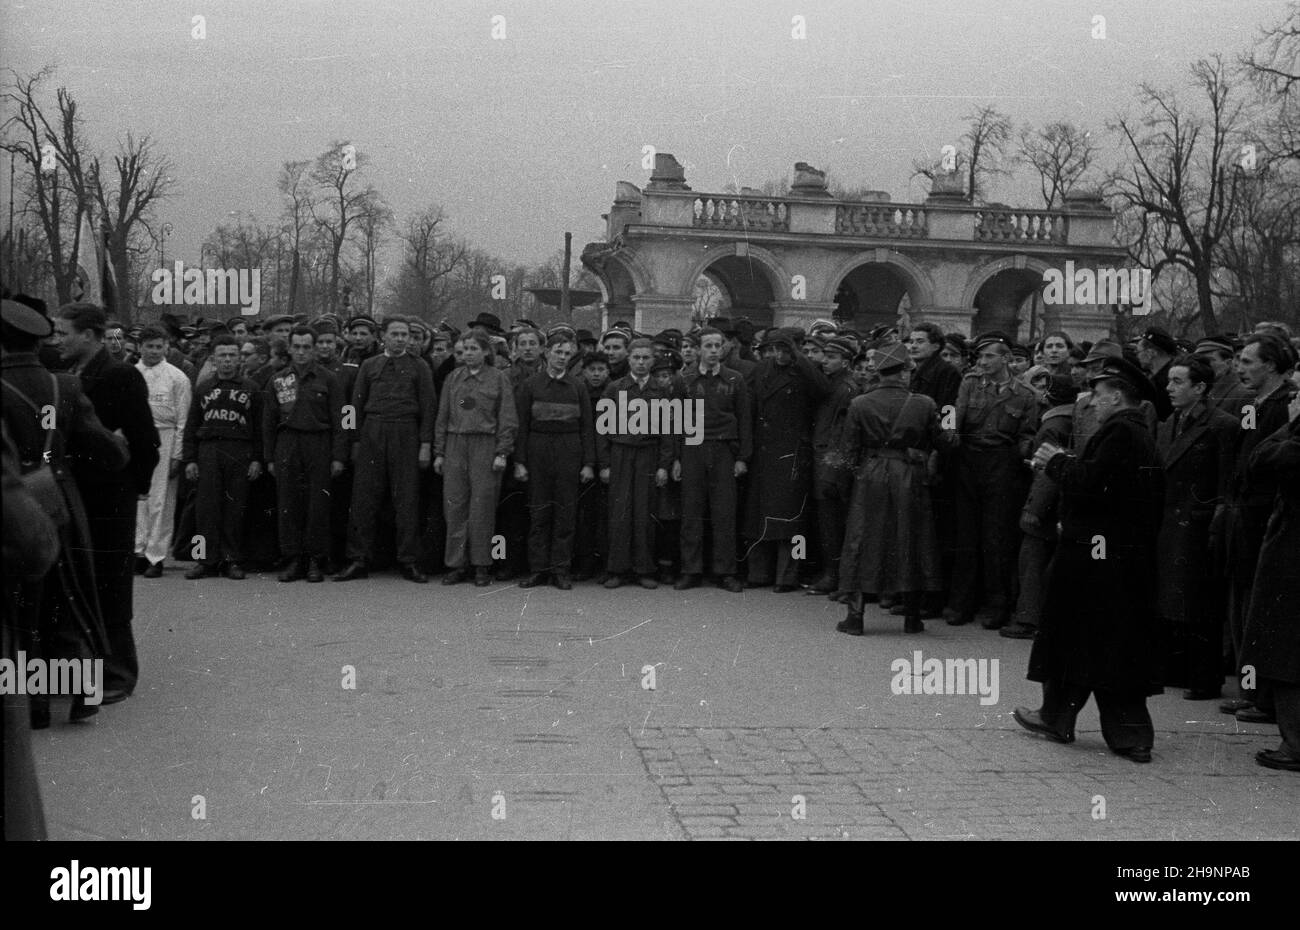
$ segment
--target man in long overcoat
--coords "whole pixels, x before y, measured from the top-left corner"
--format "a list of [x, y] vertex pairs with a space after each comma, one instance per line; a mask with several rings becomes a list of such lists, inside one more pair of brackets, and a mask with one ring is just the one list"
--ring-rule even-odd
[[1162, 501], [1162, 472], [1154, 441], [1138, 408], [1139, 399], [1152, 397], [1155, 389], [1138, 368], [1124, 359], [1111, 359], [1089, 379], [1102, 415], [1102, 425], [1077, 457], [1045, 443], [1033, 454], [1034, 467], [1042, 467], [1061, 486], [1061, 536], [1051, 565], [1041, 627], [1031, 653], [1028, 678], [1043, 684], [1043, 705], [1036, 711], [1016, 707], [1014, 717], [1023, 727], [1060, 742], [1073, 742], [1075, 718], [1091, 694], [1097, 698], [1104, 738], [1112, 751], [1135, 762], [1150, 762], [1154, 731], [1145, 698], [1163, 691], [1159, 678], [1155, 548]]

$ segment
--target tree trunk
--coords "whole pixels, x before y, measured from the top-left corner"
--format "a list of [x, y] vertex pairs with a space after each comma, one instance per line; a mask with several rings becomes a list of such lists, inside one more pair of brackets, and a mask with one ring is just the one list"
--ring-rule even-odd
[[1196, 276], [1198, 304], [1205, 335], [1213, 335], [1219, 333], [1219, 325], [1213, 306], [1210, 269], [1207, 263], [1201, 263], [1197, 268]]

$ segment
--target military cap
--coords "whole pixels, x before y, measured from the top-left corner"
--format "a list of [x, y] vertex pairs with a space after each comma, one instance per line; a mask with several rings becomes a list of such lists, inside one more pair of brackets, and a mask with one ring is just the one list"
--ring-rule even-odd
[[[811, 333], [802, 337], [800, 341], [802, 345], [806, 346], [812, 344], [820, 348], [824, 349], [828, 343], [830, 334], [822, 331]], [[768, 331], [768, 338], [769, 338], [775, 330]]]
[[143, 327], [136, 325], [127, 331], [126, 335], [133, 340], [139, 340], [143, 333]]
[[874, 363], [877, 372], [881, 374], [891, 373], [897, 369], [910, 370], [916, 366], [908, 354], [906, 346], [901, 343], [891, 343], [875, 350]]
[[1202, 354], [1216, 352], [1223, 352], [1232, 355], [1236, 350], [1236, 343], [1232, 336], [1224, 334], [1219, 334], [1204, 337], [1196, 343], [1193, 350], [1195, 354]]
[[269, 331], [278, 325], [287, 323], [291, 325], [296, 325], [296, 319], [291, 315], [283, 314], [269, 317], [265, 319], [262, 324], [265, 331]]
[[[350, 318], [345, 325], [344, 330], [349, 332], [358, 327], [364, 326], [374, 331], [379, 329], [378, 323], [368, 315], [360, 314]], [[268, 328], [275, 324], [269, 319], [266, 324]]]
[[1178, 346], [1176, 341], [1168, 331], [1158, 326], [1150, 326], [1142, 333], [1141, 338], [1165, 354], [1175, 354], [1178, 350]]
[[339, 327], [336, 319], [325, 317], [320, 317], [312, 325], [313, 331], [318, 335], [325, 333], [331, 333], [335, 335], [339, 335]]
[[832, 321], [821, 319], [814, 321], [810, 328], [810, 332], [813, 336], [819, 333], [827, 333], [831, 335], [837, 334], [839, 330], [838, 326]]
[[565, 334], [577, 341], [577, 332], [573, 327], [566, 323], [561, 322], [552, 325], [544, 332], [548, 340], [553, 337], [561, 334]]
[[840, 336], [835, 336], [824, 341], [823, 350], [827, 352], [835, 352], [847, 359], [852, 359], [856, 353], [856, 347], [853, 341], [847, 338]]
[[612, 323], [611, 329], [631, 330], [631, 325], [627, 321], [619, 320]]
[[672, 350], [670, 350], [653, 361], [651, 368], [652, 373], [662, 370], [670, 370], [674, 372], [680, 371], [684, 365], [684, 361], [680, 354]]
[[35, 309], [14, 300], [4, 299], [0, 308], [0, 318], [5, 326], [25, 335], [42, 339], [51, 335], [54, 328], [49, 318]]
[[622, 338], [626, 341], [631, 341], [632, 337], [631, 327], [621, 327], [615, 326], [603, 332], [600, 338], [600, 342], [602, 343], [611, 336], [617, 336]]
[[1016, 343], [1011, 346], [1011, 354], [1016, 357], [1027, 359], [1032, 358], [1032, 354], [1027, 346]]
[[597, 340], [592, 332], [586, 329], [577, 329], [575, 332], [575, 337], [578, 343], [581, 344], [586, 343], [595, 344]]
[[224, 325], [228, 331], [233, 333], [234, 327], [238, 324], [243, 324], [247, 327], [250, 322], [241, 316], [235, 316], [226, 320]]
[[1193, 353], [1195, 349], [1195, 342], [1188, 339], [1177, 339], [1176, 342], [1179, 352], [1185, 354]]
[[513, 331], [523, 329], [531, 329], [540, 330], [537, 324], [526, 318], [517, 318], [511, 325], [510, 329]]
[[873, 328], [870, 332], [870, 338], [877, 340], [883, 339], [892, 334], [896, 336], [900, 333], [897, 325], [889, 324], [882, 324]]
[[1090, 386], [1104, 380], [1112, 380], [1121, 382], [1127, 385], [1143, 399], [1154, 402], [1157, 396], [1154, 386], [1141, 369], [1125, 358], [1108, 358], [1099, 370], [1088, 375], [1087, 379]]
[[186, 339], [192, 339], [197, 336], [198, 331], [193, 325], [184, 325], [179, 328], [181, 336]]
[[664, 346], [672, 350], [680, 350], [682, 336], [679, 332], [664, 330], [659, 333], [652, 338], [653, 343]]
[[977, 336], [971, 350], [978, 353], [984, 346], [996, 343], [1005, 346], [1010, 350], [1014, 350], [1015, 346], [1014, 342], [1004, 333], [999, 331], [990, 331]]

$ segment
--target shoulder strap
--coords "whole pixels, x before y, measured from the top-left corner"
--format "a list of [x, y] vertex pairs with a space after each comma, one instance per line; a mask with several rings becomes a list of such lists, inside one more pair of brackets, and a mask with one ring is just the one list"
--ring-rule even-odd
[[905, 416], [909, 406], [916, 395], [909, 392], [891, 428], [891, 432], [886, 442], [886, 447], [902, 437], [902, 430], [906, 425]]
[[[41, 408], [19, 388], [8, 380], [3, 380], [3, 387], [11, 392], [33, 410], [39, 420], [41, 416]], [[54, 437], [55, 429], [46, 429], [43, 460], [48, 461]], [[56, 412], [56, 417], [59, 403], [59, 389], [57, 377], [54, 373], [49, 373], [53, 386], [53, 406]]]

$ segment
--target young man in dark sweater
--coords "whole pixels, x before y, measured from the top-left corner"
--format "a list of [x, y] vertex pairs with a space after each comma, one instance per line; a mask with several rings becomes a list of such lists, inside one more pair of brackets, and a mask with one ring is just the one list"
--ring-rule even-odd
[[215, 371], [193, 391], [182, 454], [187, 479], [197, 483], [196, 517], [195, 528], [200, 539], [191, 550], [196, 563], [186, 574], [187, 579], [194, 580], [218, 574], [224, 561], [227, 577], [237, 581], [246, 577], [243, 567], [243, 518], [251, 482], [262, 474], [261, 398], [256, 384], [241, 372], [240, 345], [233, 335], [217, 335], [212, 342], [212, 355]]

